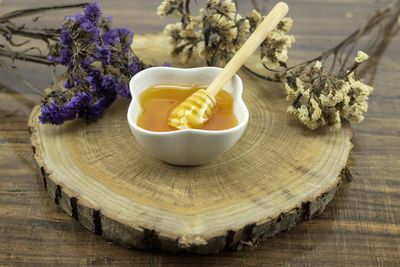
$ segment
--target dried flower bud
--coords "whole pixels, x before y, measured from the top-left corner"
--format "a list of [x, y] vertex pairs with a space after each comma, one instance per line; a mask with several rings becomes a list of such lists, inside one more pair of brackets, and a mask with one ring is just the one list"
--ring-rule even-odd
[[183, 23], [179, 22], [175, 24], [168, 24], [164, 29], [164, 34], [170, 37], [170, 42], [173, 47], [178, 45], [180, 42], [181, 38], [180, 33], [182, 30], [182, 24]]
[[358, 51], [357, 57], [355, 58], [355, 62], [359, 63], [363, 63], [361, 62], [368, 60], [369, 56], [365, 53], [362, 51]]
[[[261, 52], [260, 61], [266, 68], [271, 69], [276, 69], [281, 67], [285, 67], [288, 56], [288, 48], [290, 48], [295, 39], [293, 35], [286, 35], [292, 26], [293, 22], [292, 18], [284, 18], [277, 26], [273, 31], [271, 31], [261, 45]], [[263, 19], [257, 11], [253, 10], [248, 18], [250, 23], [250, 28], [253, 32]]]
[[288, 57], [287, 53], [288, 48], [290, 48], [295, 39], [293, 35], [287, 35], [282, 31], [278, 30], [274, 30], [268, 34], [267, 38], [265, 39], [261, 45], [261, 61], [265, 66], [269, 68], [274, 69], [284, 66], [286, 62]]
[[311, 67], [317, 70], [318, 71], [320, 71], [322, 68], [322, 63], [320, 61], [316, 61], [314, 65]]
[[356, 122], [362, 121], [364, 117], [363, 113], [367, 111], [367, 104], [368, 96], [373, 89], [360, 81], [356, 81], [351, 74], [349, 76], [342, 78], [327, 73], [324, 69], [321, 62], [317, 61], [316, 63], [307, 69], [303, 68], [290, 73], [283, 85], [287, 95], [286, 99], [291, 103], [287, 110], [288, 113], [296, 117], [305, 125], [312, 130], [324, 125], [328, 125], [331, 131], [340, 130], [342, 118]]
[[[172, 48], [171, 53], [174, 56], [180, 56], [184, 63], [188, 61], [196, 49], [200, 56], [206, 59], [208, 65], [222, 65], [230, 60], [260, 23], [263, 19], [260, 13], [254, 9], [246, 18], [237, 13], [235, 3], [230, 0], [221, 1], [219, 0], [208, 0], [206, 7], [200, 9], [200, 16], [194, 17], [186, 11], [183, 11], [183, 5], [182, 1], [164, 0], [158, 9], [158, 15], [164, 16], [172, 13], [174, 9], [181, 10], [182, 14], [181, 20], [181, 24], [167, 25], [164, 31], [165, 34], [170, 36]], [[261, 46], [261, 63], [270, 68], [278, 68], [286, 65], [288, 54], [287, 50], [295, 40], [294, 36], [285, 34], [290, 30], [293, 23], [292, 18], [285, 18], [279, 24], [275, 30], [269, 34], [267, 38]]]
[[364, 118], [363, 113], [367, 111], [368, 107], [368, 102], [367, 102], [369, 94], [373, 91], [372, 87], [365, 84], [359, 80], [357, 81], [353, 78], [349, 78], [348, 82], [349, 82], [351, 94], [349, 94], [348, 104], [345, 107], [342, 112], [342, 116], [348, 120], [351, 120], [357, 122], [361, 122]]
[[182, 17], [183, 13], [183, 0], [164, 0], [157, 9], [157, 15], [161, 17], [164, 17], [170, 14], [172, 14], [177, 17], [180, 18]]
[[207, 3], [207, 8], [217, 8], [220, 3], [220, 1], [218, 0], [208, 0]]
[[[205, 8], [200, 8], [200, 16], [194, 17], [190, 14], [184, 12], [181, 20], [181, 24], [167, 25], [163, 33], [170, 35], [172, 48], [171, 54], [174, 56], [179, 56], [184, 63], [188, 61], [196, 49], [200, 57], [204, 57], [209, 65], [215, 65], [227, 62], [238, 51], [249, 35], [251, 26], [249, 20], [236, 13], [236, 5], [230, 0], [221, 1], [219, 0], [208, 0]], [[166, 4], [163, 4], [163, 11]]]
[[220, 12], [226, 16], [227, 16], [231, 19], [234, 19], [236, 14], [236, 8], [235, 4], [230, 1], [232, 0], [225, 0], [221, 5], [220, 9], [219, 7]]
[[278, 24], [276, 28], [277, 30], [282, 32], [283, 33], [288, 33], [290, 30], [293, 24], [293, 19], [289, 17], [286, 17]]
[[255, 32], [254, 31], [262, 21], [263, 19], [263, 18], [259, 12], [253, 9], [249, 15], [248, 18], [250, 25], [250, 31], [253, 32]]
[[236, 18], [237, 32], [235, 43], [235, 49], [237, 50], [241, 49], [240, 48], [246, 40], [246, 39], [250, 32], [250, 24], [248, 19], [244, 19], [240, 14], [237, 14]]
[[201, 31], [197, 30], [197, 27], [201, 25], [201, 17], [194, 17], [190, 15], [185, 15], [184, 23], [179, 22], [175, 24], [170, 24], [166, 26], [163, 33], [170, 37], [170, 43], [172, 47], [171, 55], [176, 56], [181, 56], [181, 60], [184, 64], [190, 59], [194, 51], [197, 47], [199, 42], [201, 41], [202, 33]]

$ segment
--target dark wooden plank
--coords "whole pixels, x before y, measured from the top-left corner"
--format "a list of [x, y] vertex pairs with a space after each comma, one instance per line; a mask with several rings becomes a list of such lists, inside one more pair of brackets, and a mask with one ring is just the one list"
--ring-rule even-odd
[[[400, 39], [398, 35], [387, 48], [379, 62], [377, 74], [373, 83], [375, 90], [372, 94], [366, 120], [361, 124], [355, 126], [354, 148], [351, 158], [355, 178], [350, 182], [345, 182], [325, 212], [312, 220], [303, 222], [291, 231], [280, 234], [255, 248], [246, 248], [241, 251], [210, 256], [174, 255], [156, 252], [143, 252], [121, 248], [86, 230], [71, 217], [62, 212], [47, 195], [34, 163], [26, 123], [31, 109], [40, 99], [26, 90], [7, 73], [0, 68], [0, 261], [0, 265], [66, 265], [172, 265], [248, 266], [281, 265], [377, 265], [400, 266], [400, 122], [399, 59]], [[383, 1], [363, 0], [332, 1], [301, 0], [288, 2], [295, 21], [293, 32], [298, 40], [290, 52], [291, 61], [296, 62], [313, 56], [334, 44], [350, 32], [373, 10]], [[163, 20], [156, 17], [155, 10], [159, 1], [103, 1], [105, 13], [113, 16], [116, 25], [128, 27], [138, 33], [157, 32], [162, 30], [164, 24], [174, 19]], [[39, 88], [50, 86], [51, 76], [47, 67], [30, 64], [18, 64], [18, 71]], [[18, 8], [53, 3], [48, 0], [3, 0], [0, 4], [0, 14]], [[66, 12], [54, 12], [42, 17], [38, 25], [59, 25]], [[250, 10], [249, 1], [239, 1], [241, 9]]]

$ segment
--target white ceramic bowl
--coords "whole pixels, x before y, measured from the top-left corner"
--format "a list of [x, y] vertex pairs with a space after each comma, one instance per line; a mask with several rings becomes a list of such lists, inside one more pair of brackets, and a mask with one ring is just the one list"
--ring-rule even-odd
[[142, 71], [134, 76], [130, 82], [130, 90], [132, 98], [127, 115], [129, 125], [132, 132], [141, 146], [142, 146], [157, 158], [168, 163], [176, 165], [190, 166], [203, 164], [208, 162], [230, 149], [238, 140], [244, 131], [248, 121], [249, 116], [247, 108], [242, 99], [242, 82], [237, 74], [225, 85], [224, 89], [230, 93], [234, 99], [233, 111], [238, 121], [238, 125], [230, 129], [215, 131], [196, 129], [188, 129], [166, 132], [156, 132], [143, 129], [136, 124], [138, 117], [141, 112], [141, 107], [139, 101], [139, 96], [143, 91], [152, 86], [165, 83], [180, 84], [206, 85], [210, 83], [222, 69], [215, 67], [203, 67], [187, 69], [167, 67], [153, 67]]

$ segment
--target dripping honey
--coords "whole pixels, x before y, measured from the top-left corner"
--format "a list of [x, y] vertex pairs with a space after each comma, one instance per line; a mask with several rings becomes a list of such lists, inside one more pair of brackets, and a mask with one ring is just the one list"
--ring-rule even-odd
[[[144, 129], [158, 132], [173, 131], [177, 129], [168, 125], [168, 118], [173, 109], [188, 97], [198, 90], [208, 88], [204, 86], [165, 84], [160, 84], [147, 89], [140, 95], [139, 99], [142, 111], [138, 118], [137, 123], [138, 126]], [[238, 126], [237, 120], [233, 112], [233, 98], [230, 93], [224, 90], [221, 90], [216, 96], [216, 105], [212, 117], [199, 129], [210, 130], [223, 130]]]

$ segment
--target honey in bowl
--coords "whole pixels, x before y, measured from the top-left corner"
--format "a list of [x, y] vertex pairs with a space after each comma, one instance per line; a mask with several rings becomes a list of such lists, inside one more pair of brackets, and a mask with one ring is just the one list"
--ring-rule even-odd
[[[139, 100], [142, 110], [142, 111], [137, 120], [137, 125], [142, 128], [147, 130], [159, 132], [173, 131], [178, 129], [168, 125], [168, 119], [171, 112], [182, 102], [188, 97], [198, 90], [207, 88], [206, 86], [190, 85], [160, 84], [155, 86], [148, 88], [140, 95]], [[216, 105], [212, 117], [199, 129], [208, 130], [223, 130], [235, 127], [238, 123], [233, 111], [233, 98], [230, 93], [224, 90], [221, 90], [216, 96]]]

